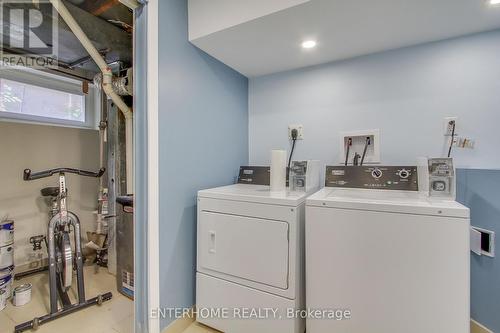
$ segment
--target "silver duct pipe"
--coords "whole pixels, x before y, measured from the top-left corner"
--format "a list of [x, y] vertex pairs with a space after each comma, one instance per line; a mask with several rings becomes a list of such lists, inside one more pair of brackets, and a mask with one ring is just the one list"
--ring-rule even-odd
[[[123, 96], [133, 96], [133, 81], [132, 72], [133, 74], [132, 68], [128, 68], [126, 76], [118, 77], [114, 76], [112, 79], [112, 88], [118, 95]], [[94, 83], [97, 87], [102, 88], [103, 78], [102, 73], [100, 73], [95, 75], [94, 79]]]

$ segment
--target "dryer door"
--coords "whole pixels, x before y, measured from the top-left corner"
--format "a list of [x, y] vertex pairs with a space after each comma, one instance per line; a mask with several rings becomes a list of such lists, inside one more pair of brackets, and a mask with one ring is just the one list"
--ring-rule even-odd
[[280, 221], [217, 213], [202, 211], [198, 223], [198, 263], [202, 268], [227, 275], [227, 279], [234, 277], [267, 285], [282, 289], [288, 289], [289, 254], [288, 223]]

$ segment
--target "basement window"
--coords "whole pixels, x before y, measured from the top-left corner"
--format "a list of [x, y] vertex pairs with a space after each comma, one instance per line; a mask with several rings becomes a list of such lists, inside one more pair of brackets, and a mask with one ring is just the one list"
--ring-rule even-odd
[[33, 116], [63, 120], [74, 121], [81, 123], [85, 123], [85, 103], [83, 95], [78, 95], [22, 83], [4, 79], [0, 79], [0, 112], [6, 112], [14, 114], [29, 116]]
[[95, 128], [95, 118], [96, 104], [94, 100], [94, 88], [90, 85], [87, 93], [83, 93], [82, 82], [76, 80], [36, 71], [12, 70], [1, 70], [0, 75], [0, 120], [24, 122], [70, 127]]

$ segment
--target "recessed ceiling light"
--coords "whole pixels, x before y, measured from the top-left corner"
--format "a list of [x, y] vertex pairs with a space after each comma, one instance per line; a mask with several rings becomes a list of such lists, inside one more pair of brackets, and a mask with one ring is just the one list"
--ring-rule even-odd
[[490, 5], [500, 5], [500, 0], [489, 0]]
[[[307, 40], [302, 43], [302, 47], [306, 49], [310, 49], [315, 47], [317, 44], [318, 43], [314, 40]], [[500, 1], [500, 0], [497, 0], [499, 1]]]

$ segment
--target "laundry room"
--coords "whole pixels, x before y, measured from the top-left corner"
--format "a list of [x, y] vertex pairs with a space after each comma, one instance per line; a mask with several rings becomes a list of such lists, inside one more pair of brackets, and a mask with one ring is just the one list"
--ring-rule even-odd
[[[134, 332], [134, 278], [132, 118], [133, 92], [133, 10], [122, 4], [106, 1], [33, 2], [29, 1], [7, 1], [0, 4], [2, 34], [0, 74], [0, 241], [0, 333], [37, 331], [42, 332]], [[52, 55], [40, 57], [48, 52]]]
[[[162, 309], [192, 309], [192, 317], [163, 311], [158, 317], [161, 332], [305, 332], [397, 332], [500, 332], [498, 306], [500, 273], [495, 250], [499, 211], [500, 157], [498, 150], [500, 66], [500, 8], [493, 0], [416, 2], [398, 1], [351, 2], [314, 0], [306, 1], [238, 2], [190, 0], [159, 3], [158, 70], [158, 162], [158, 218], [160, 265], [155, 277], [162, 293], [150, 298]], [[338, 309], [331, 319], [310, 315], [277, 320], [273, 313], [243, 316], [240, 308], [305, 309]], [[210, 311], [229, 309], [228, 317]]]

